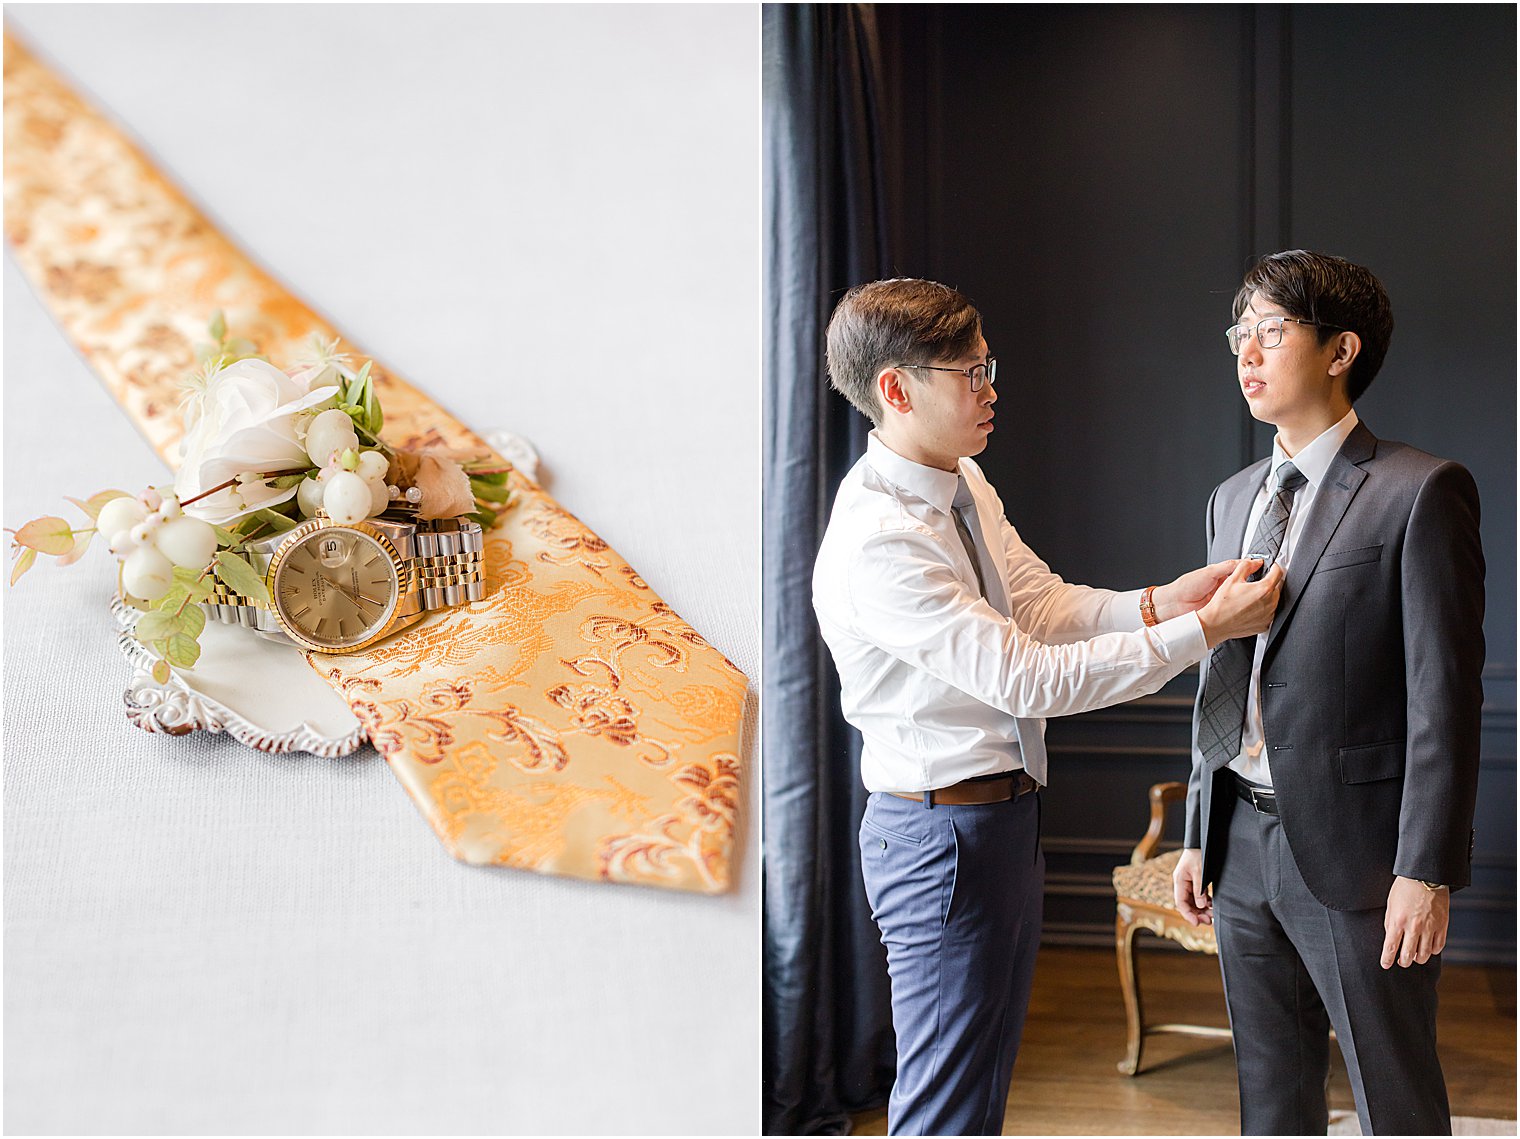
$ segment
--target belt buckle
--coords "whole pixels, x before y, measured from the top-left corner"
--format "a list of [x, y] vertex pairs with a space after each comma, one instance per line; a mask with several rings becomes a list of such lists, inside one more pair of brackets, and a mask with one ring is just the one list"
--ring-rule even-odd
[[1257, 788], [1253, 786], [1248, 788], [1253, 808], [1259, 813], [1273, 813], [1262, 806], [1264, 800], [1275, 806], [1275, 791]]

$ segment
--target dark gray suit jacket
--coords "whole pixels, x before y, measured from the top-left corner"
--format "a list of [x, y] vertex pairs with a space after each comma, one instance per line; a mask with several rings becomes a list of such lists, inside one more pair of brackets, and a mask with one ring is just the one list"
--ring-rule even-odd
[[[1260, 680], [1264, 736], [1284, 832], [1306, 884], [1317, 899], [1334, 910], [1383, 907], [1395, 875], [1447, 884], [1455, 889], [1469, 884], [1482, 696], [1484, 576], [1477, 487], [1466, 468], [1396, 442], [1378, 440], [1360, 423], [1348, 437], [1318, 488], [1295, 548], [1265, 651]], [[1233, 797], [1227, 766], [1206, 767], [1197, 748], [1195, 709], [1194, 762], [1188, 797], [1186, 847], [1202, 847], [1205, 883], [1217, 878]], [[1207, 533], [1210, 562], [1241, 556], [1250, 505], [1267, 472], [1265, 459], [1221, 483], [1208, 502]], [[1204, 661], [1199, 692], [1208, 678]]]

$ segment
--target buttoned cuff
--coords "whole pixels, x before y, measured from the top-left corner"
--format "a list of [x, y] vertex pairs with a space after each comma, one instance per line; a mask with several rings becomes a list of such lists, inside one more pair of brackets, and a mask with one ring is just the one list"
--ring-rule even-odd
[[1196, 612], [1190, 612], [1162, 622], [1146, 630], [1160, 641], [1160, 651], [1172, 663], [1186, 665], [1202, 661], [1209, 651], [1202, 624]]

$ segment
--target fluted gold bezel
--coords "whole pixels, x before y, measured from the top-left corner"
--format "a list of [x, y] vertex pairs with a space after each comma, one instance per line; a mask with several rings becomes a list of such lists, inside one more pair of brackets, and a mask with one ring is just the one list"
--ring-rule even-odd
[[[410, 567], [384, 532], [366, 522], [342, 524], [320, 515], [303, 523], [290, 531], [273, 555], [265, 579], [271, 600], [271, 609], [285, 634], [301, 647], [326, 654], [346, 654], [360, 651], [389, 635], [402, 622], [399, 613], [402, 599], [411, 588]], [[340, 646], [314, 639], [304, 632], [284, 613], [284, 603], [276, 587], [280, 568], [290, 554], [302, 547], [316, 535], [329, 530], [353, 531], [375, 542], [389, 559], [395, 579], [395, 588], [382, 619], [360, 641]]]

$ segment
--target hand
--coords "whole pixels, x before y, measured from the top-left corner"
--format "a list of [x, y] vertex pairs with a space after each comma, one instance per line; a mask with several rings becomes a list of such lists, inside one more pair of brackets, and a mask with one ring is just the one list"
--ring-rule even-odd
[[1444, 949], [1449, 921], [1450, 891], [1446, 888], [1430, 891], [1420, 881], [1397, 876], [1390, 890], [1385, 917], [1385, 939], [1380, 964], [1384, 970], [1391, 968], [1396, 960], [1400, 967], [1407, 967], [1413, 963], [1424, 964]]
[[1239, 559], [1230, 559], [1185, 573], [1167, 585], [1157, 586], [1152, 593], [1157, 619], [1162, 621], [1197, 610], [1207, 603], [1237, 565]]
[[1239, 560], [1224, 582], [1218, 586], [1211, 598], [1197, 613], [1210, 649], [1223, 641], [1259, 634], [1266, 631], [1271, 625], [1285, 573], [1280, 563], [1275, 563], [1259, 582], [1250, 582], [1245, 579], [1261, 565], [1261, 559], [1249, 558]]
[[1173, 873], [1174, 900], [1183, 917], [1193, 926], [1212, 925], [1212, 899], [1202, 880], [1202, 853], [1200, 849], [1184, 849]]

